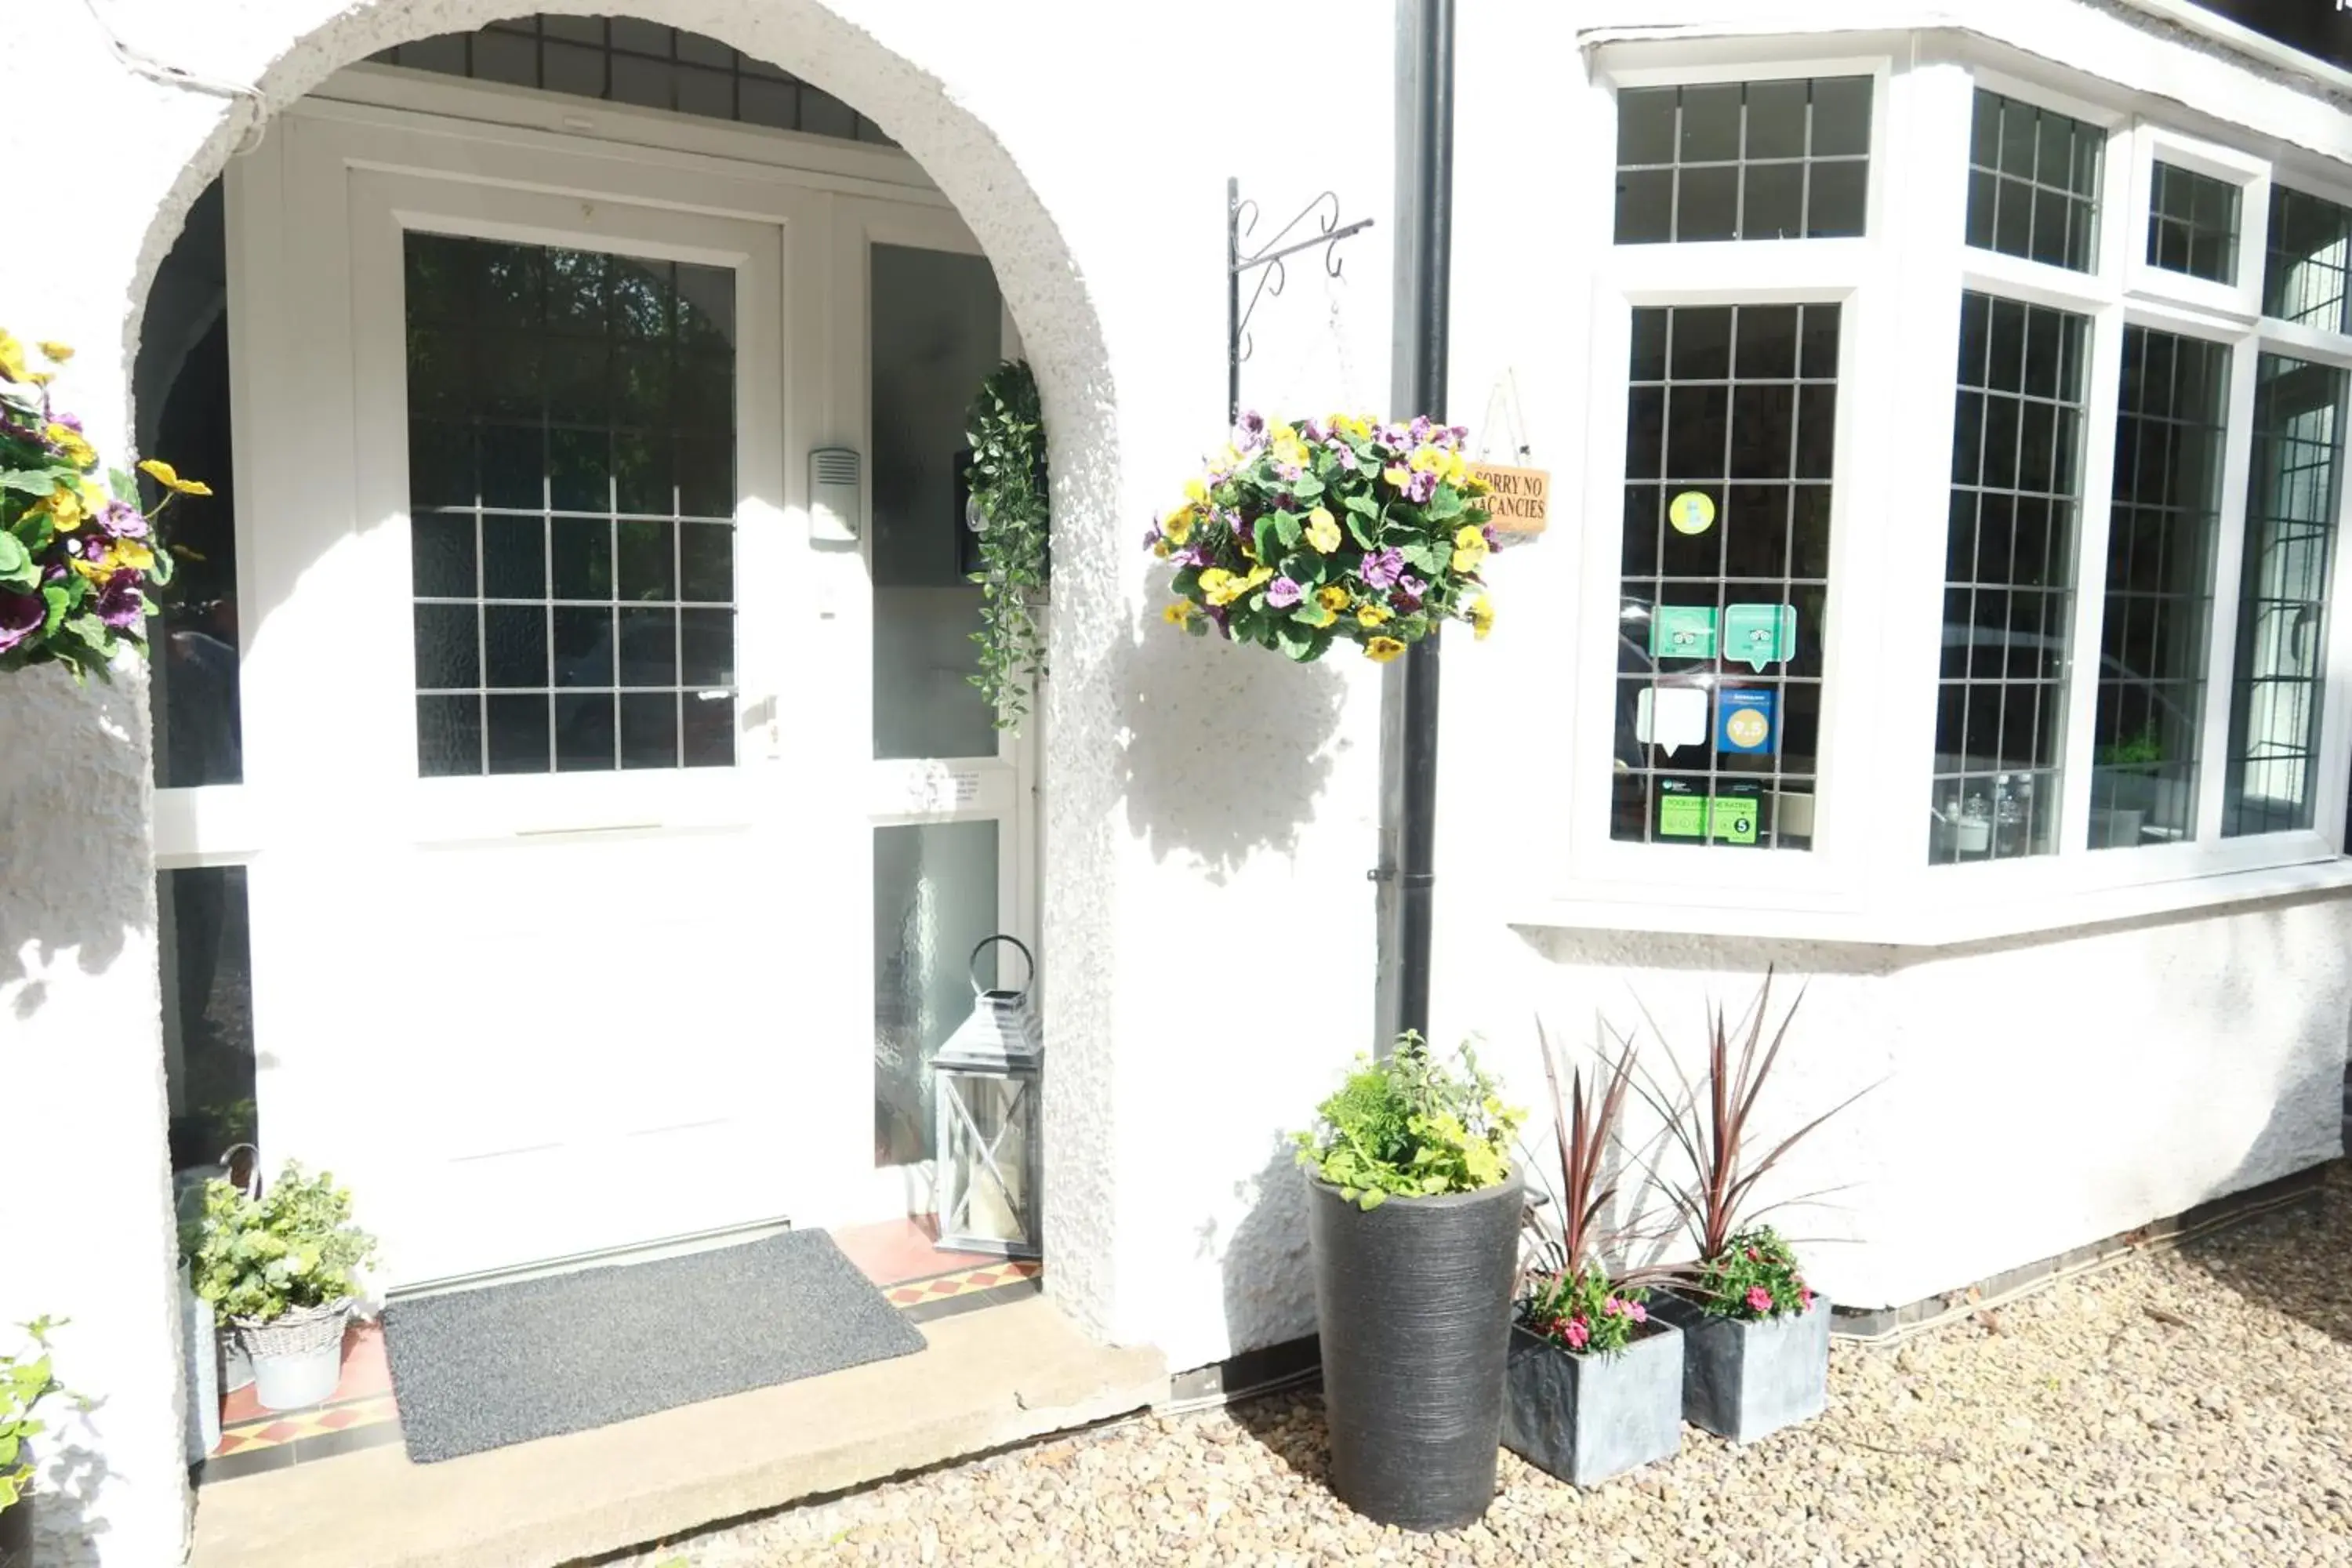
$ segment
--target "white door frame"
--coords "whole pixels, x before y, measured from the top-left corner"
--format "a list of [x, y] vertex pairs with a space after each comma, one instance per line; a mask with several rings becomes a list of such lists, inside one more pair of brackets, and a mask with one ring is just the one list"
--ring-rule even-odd
[[[868, 240], [978, 250], [939, 195], [909, 180], [903, 153], [596, 107], [599, 141], [530, 129], [550, 95], [371, 70], [347, 73], [326, 89], [367, 101], [303, 100], [258, 153], [232, 166], [229, 196], [239, 539], [246, 783], [161, 794], [157, 816], [159, 865], [248, 864], [256, 932], [291, 928], [307, 913], [301, 852], [331, 845], [353, 809], [387, 811], [415, 840], [457, 847], [530, 831], [577, 834], [709, 833], [770, 821], [780, 846], [773, 898], [809, 906], [808, 889], [853, 889], [871, 901], [871, 829], [881, 823], [994, 816], [1011, 828], [1000, 845], [1002, 923], [1034, 943], [1036, 730], [988, 758], [917, 764], [858, 764], [859, 787], [787, 786], [802, 742], [855, 742], [840, 757], [870, 758], [870, 616], [861, 560], [820, 557], [808, 542], [806, 452], [836, 442], [869, 453], [863, 260]], [[738, 588], [764, 578], [775, 599], [771, 626], [739, 621], [739, 682], [745, 711], [765, 721], [739, 733], [738, 764], [663, 792], [639, 775], [565, 775], [564, 784], [591, 784], [552, 821], [527, 789], [486, 788], [462, 803], [417, 787], [412, 731], [335, 722], [339, 662], [357, 648], [386, 645], [407, 666], [407, 626], [362, 625], [335, 606], [331, 578], [407, 577], [404, 440], [404, 410], [398, 319], [274, 307], [370, 267], [337, 211], [392, 210], [446, 231], [752, 265], [767, 242], [783, 288], [759, 336], [778, 349], [786, 383], [764, 399], [749, 369], [762, 345], [739, 341], [739, 427], [780, 430], [768, 473], [740, 472], [740, 498], [776, 526], [739, 531]], [[824, 899], [821, 916], [799, 922], [803, 955], [853, 979], [821, 996], [778, 994], [751, 966], [745, 982], [795, 1034], [840, 1042], [832, 1068], [794, 1079], [795, 1223], [829, 1224], [905, 1212], [905, 1193], [872, 1167], [869, 924]], [[332, 1121], [294, 1067], [317, 1021], [296, 962], [257, 934], [254, 959], [260, 1111], [275, 1152], [331, 1155], [320, 1138]], [[383, 787], [320, 792], [301, 763], [325, 744]], [[836, 298], [844, 244], [856, 246], [857, 310]], [[298, 593], [278, 563], [312, 560]], [[798, 797], [793, 814], [764, 810], [762, 798]], [[272, 725], [271, 711], [306, 713], [310, 723]], [[809, 675], [858, 670], [836, 689]], [[434, 114], [398, 107], [407, 98], [431, 100]], [[745, 438], [738, 463], [761, 461]]]

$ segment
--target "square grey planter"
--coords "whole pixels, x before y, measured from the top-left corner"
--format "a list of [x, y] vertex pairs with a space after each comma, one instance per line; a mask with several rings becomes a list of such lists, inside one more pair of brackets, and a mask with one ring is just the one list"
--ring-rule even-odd
[[1685, 1358], [1682, 1411], [1688, 1421], [1731, 1441], [1745, 1444], [1819, 1415], [1825, 1407], [1831, 1302], [1817, 1292], [1811, 1308], [1802, 1313], [1751, 1321], [1717, 1317], [1672, 1292], [1661, 1291], [1650, 1298], [1652, 1313], [1674, 1322], [1682, 1331]]
[[1512, 1451], [1556, 1478], [1589, 1488], [1644, 1465], [1673, 1458], [1679, 1448], [1683, 1416], [1684, 1350], [1679, 1331], [1654, 1316], [1621, 1352], [1604, 1355], [1576, 1355], [1517, 1324], [1511, 1329], [1503, 1443]]

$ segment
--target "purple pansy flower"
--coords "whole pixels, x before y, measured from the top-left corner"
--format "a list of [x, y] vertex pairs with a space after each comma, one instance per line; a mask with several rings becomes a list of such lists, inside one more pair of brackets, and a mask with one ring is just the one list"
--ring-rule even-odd
[[1360, 570], [1363, 580], [1370, 587], [1384, 590], [1394, 587], [1402, 574], [1404, 564], [1401, 551], [1394, 547], [1385, 547], [1364, 556]]
[[1432, 500], [1439, 481], [1437, 473], [1428, 470], [1420, 470], [1412, 473], [1409, 479], [1405, 493], [1408, 500], [1414, 504], [1425, 504]]
[[1421, 609], [1427, 584], [1408, 573], [1401, 576], [1392, 597], [1394, 609], [1403, 614], [1412, 614]]
[[1381, 424], [1376, 427], [1373, 437], [1374, 445], [1391, 453], [1402, 452], [1409, 441], [1404, 427], [1391, 422]]
[[134, 508], [116, 500], [109, 502], [100, 516], [100, 524], [107, 535], [118, 539], [142, 539], [148, 536], [149, 529], [146, 519]]
[[1481, 526], [1482, 536], [1490, 550], [1500, 548], [1500, 537], [1498, 531], [1492, 524], [1488, 523]]
[[1315, 443], [1327, 443], [1331, 437], [1331, 428], [1326, 421], [1318, 417], [1312, 417], [1303, 422], [1302, 432], [1307, 439]]
[[83, 426], [79, 417], [69, 413], [55, 413], [50, 416], [50, 422], [68, 427], [78, 434], [83, 434]]
[[1359, 461], [1351, 447], [1343, 440], [1336, 438], [1328, 444], [1339, 467], [1351, 472], [1359, 468]]
[[1266, 426], [1264, 416], [1255, 411], [1244, 411], [1234, 427], [1234, 444], [1245, 452], [1253, 452], [1264, 446], [1266, 437]]
[[1429, 439], [1432, 427], [1430, 419], [1425, 416], [1415, 416], [1407, 427], [1407, 434], [1412, 443], [1418, 445], [1424, 443]]
[[1204, 539], [1196, 539], [1185, 552], [1174, 558], [1185, 564], [1196, 567], [1206, 568], [1215, 564], [1215, 554]]
[[1268, 605], [1276, 608], [1289, 608], [1298, 605], [1303, 595], [1303, 588], [1298, 583], [1286, 576], [1276, 576], [1267, 587], [1265, 598]]
[[1225, 606], [1212, 605], [1202, 606], [1202, 612], [1207, 618], [1217, 626], [1220, 632], [1229, 638], [1232, 635], [1228, 621], [1228, 611]]
[[41, 595], [0, 593], [0, 654], [8, 651], [38, 632], [46, 618], [47, 605]]
[[140, 626], [146, 614], [141, 593], [141, 574], [123, 571], [110, 579], [97, 601], [97, 613], [103, 623], [117, 629], [133, 629]]

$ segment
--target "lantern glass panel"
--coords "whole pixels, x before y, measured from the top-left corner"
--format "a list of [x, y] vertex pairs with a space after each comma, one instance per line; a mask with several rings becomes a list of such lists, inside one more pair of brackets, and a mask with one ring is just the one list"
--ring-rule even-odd
[[949, 1071], [940, 1074], [944, 1142], [940, 1165], [940, 1228], [943, 1244], [962, 1241], [1024, 1254], [1035, 1248], [1034, 1144], [1035, 1100], [1034, 1078]]

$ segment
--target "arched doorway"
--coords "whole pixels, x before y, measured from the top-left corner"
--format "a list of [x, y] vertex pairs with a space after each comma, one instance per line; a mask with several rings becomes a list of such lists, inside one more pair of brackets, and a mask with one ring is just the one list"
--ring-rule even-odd
[[[965, 1009], [961, 955], [994, 930], [1039, 938], [1038, 758], [1033, 737], [999, 738], [962, 678], [971, 616], [954, 461], [963, 397], [1020, 337], [977, 240], [926, 174], [845, 102], [713, 37], [645, 20], [542, 16], [394, 46], [363, 65], [299, 100], [227, 176], [230, 293], [274, 302], [235, 321], [244, 555], [233, 567], [243, 657], [224, 721], [244, 731], [237, 770], [159, 783], [204, 790], [207, 808], [158, 814], [166, 917], [229, 875], [254, 936], [244, 1018], [266, 1151], [331, 1163], [376, 1196], [395, 1284], [426, 1283], [775, 1222], [836, 1223], [925, 1211], [931, 1110], [923, 1063]], [[539, 134], [553, 89], [613, 107], [561, 114], [562, 142]], [[853, 460], [846, 489], [815, 485], [817, 454]], [[179, 713], [167, 659], [158, 714]]]

